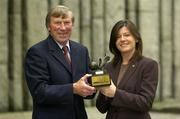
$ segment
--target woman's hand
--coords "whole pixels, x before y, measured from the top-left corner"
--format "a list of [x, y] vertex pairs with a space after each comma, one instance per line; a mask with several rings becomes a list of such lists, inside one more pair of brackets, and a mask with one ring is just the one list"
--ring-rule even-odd
[[111, 79], [111, 85], [109, 86], [101, 87], [97, 89], [104, 95], [111, 98], [114, 97], [116, 91], [116, 87], [113, 82]]

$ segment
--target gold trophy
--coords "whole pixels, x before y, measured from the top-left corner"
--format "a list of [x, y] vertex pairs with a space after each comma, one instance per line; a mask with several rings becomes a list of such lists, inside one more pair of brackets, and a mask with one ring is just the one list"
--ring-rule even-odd
[[88, 80], [88, 82], [91, 86], [96, 87], [106, 86], [111, 85], [111, 81], [109, 75], [104, 68], [104, 66], [110, 59], [110, 57], [109, 56], [105, 56], [102, 61], [101, 57], [99, 60], [99, 61], [98, 65], [96, 62], [91, 62], [90, 68], [92, 71], [93, 72], [92, 75]]

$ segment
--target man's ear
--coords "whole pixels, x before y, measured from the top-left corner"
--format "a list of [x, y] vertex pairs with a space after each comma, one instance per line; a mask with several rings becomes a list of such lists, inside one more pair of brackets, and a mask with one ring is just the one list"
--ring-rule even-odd
[[47, 29], [48, 31], [49, 32], [50, 32], [50, 28], [49, 25]]

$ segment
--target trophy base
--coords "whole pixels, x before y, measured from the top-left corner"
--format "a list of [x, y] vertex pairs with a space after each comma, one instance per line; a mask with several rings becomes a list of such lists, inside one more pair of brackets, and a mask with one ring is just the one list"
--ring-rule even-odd
[[103, 74], [105, 73], [101, 71], [101, 73], [97, 72], [94, 73], [96, 74], [92, 76], [89, 81], [88, 81], [91, 86], [96, 87], [108, 86], [111, 85], [111, 81], [109, 75], [107, 74]]

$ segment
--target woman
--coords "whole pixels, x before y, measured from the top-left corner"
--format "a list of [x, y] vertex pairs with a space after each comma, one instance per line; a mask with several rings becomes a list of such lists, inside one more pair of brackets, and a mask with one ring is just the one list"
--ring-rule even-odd
[[111, 52], [114, 56], [111, 62], [106, 64], [105, 68], [109, 74], [112, 80], [112, 84], [107, 87], [100, 87], [100, 92], [97, 98], [96, 105], [97, 109], [102, 113], [107, 112], [106, 119], [151, 119], [149, 112], [152, 106], [156, 91], [158, 82], [158, 65], [156, 61], [152, 59], [142, 56], [142, 42], [141, 37], [135, 25], [131, 21], [127, 20], [122, 20], [117, 22], [111, 31], [111, 35], [110, 39], [109, 48]]

